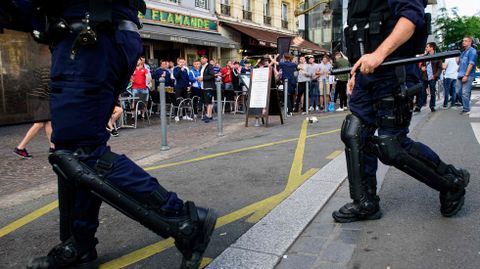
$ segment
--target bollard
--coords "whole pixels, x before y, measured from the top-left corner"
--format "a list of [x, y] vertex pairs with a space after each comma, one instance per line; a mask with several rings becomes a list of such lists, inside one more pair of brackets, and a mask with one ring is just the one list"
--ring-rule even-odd
[[305, 112], [307, 116], [309, 113], [309, 102], [310, 86], [310, 81], [307, 81], [306, 83], [306, 87], [304, 97], [304, 106], [306, 111]]
[[288, 102], [288, 79], [285, 79], [284, 84], [284, 118], [286, 119], [288, 115], [288, 104], [287, 106]]
[[329, 96], [326, 92], [327, 84], [329, 81], [325, 79], [322, 81], [324, 81], [323, 86], [323, 93], [324, 105], [323, 103], [324, 107], [324, 112], [327, 112], [327, 96]]
[[221, 92], [221, 77], [217, 77], [216, 79], [216, 83], [217, 103], [217, 132], [218, 130], [217, 136], [223, 136], [223, 117], [222, 113], [223, 111], [222, 107]]
[[167, 143], [167, 133], [166, 106], [165, 85], [165, 79], [164, 77], [160, 77], [159, 81], [160, 101], [160, 116], [161, 134], [162, 138], [161, 145], [161, 151], [165, 151], [170, 149], [170, 148]]

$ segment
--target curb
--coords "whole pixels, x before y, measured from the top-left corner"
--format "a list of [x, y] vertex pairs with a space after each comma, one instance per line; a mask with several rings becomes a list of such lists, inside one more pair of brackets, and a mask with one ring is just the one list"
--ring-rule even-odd
[[[347, 177], [345, 153], [343, 153], [331, 161], [315, 174], [268, 214], [251, 228], [209, 264], [208, 269], [266, 269], [274, 268], [291, 246], [334, 194]], [[380, 190], [389, 167], [379, 162], [377, 173], [377, 189]], [[414, 129], [419, 122], [430, 113], [422, 113], [413, 117], [409, 130]]]

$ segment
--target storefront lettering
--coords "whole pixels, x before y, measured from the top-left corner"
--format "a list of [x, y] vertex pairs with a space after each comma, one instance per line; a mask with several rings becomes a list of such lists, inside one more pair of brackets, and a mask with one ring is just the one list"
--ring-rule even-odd
[[139, 14], [139, 18], [148, 21], [150, 21], [161, 24], [167, 24], [175, 26], [193, 28], [201, 30], [212, 31], [218, 32], [218, 25], [217, 21], [176, 13], [147, 8], [145, 15]]

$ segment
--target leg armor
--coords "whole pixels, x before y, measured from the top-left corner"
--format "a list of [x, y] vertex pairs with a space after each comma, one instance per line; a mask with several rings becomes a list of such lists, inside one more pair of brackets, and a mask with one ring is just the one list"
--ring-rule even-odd
[[[183, 255], [182, 268], [197, 268], [200, 264], [204, 252], [208, 244], [217, 219], [215, 212], [209, 209], [197, 208], [193, 202], [188, 202], [177, 212], [165, 209], [176, 207], [170, 202], [177, 201], [175, 193], [170, 193], [160, 186], [157, 190], [147, 194], [130, 194], [123, 191], [108, 180], [108, 175], [114, 163], [110, 161], [119, 156], [108, 151], [97, 163], [97, 172], [79, 160], [75, 154], [70, 151], [58, 150], [49, 156], [49, 160], [55, 172], [61, 177], [69, 180], [74, 184], [89, 189], [92, 193], [108, 203], [129, 217], [139, 222], [146, 227], [164, 238], [173, 237], [177, 247]], [[40, 266], [33, 266], [29, 268], [48, 268]]]
[[406, 130], [410, 123], [412, 112], [411, 100], [408, 98], [401, 98], [398, 96], [384, 98], [380, 100], [377, 106], [380, 109], [378, 123], [381, 135], [372, 139], [373, 146], [373, 150], [378, 157], [384, 164], [393, 166], [440, 192], [441, 208], [441, 213], [447, 217], [455, 215], [462, 208], [465, 192], [465, 188], [469, 182], [469, 172], [463, 169], [457, 169], [452, 165], [447, 165], [429, 148], [425, 145], [421, 143], [413, 141], [406, 136]]
[[376, 178], [374, 177], [365, 175], [365, 169], [364, 138], [362, 138], [362, 130], [367, 132], [366, 127], [357, 116], [351, 114], [346, 117], [343, 123], [341, 133], [341, 138], [345, 145], [345, 149], [347, 165], [350, 192], [350, 196], [353, 200], [353, 203], [349, 203], [345, 205], [337, 211], [333, 212], [333, 217], [336, 221], [341, 223], [362, 220], [366, 220], [377, 219], [381, 217], [381, 212], [379, 206], [379, 199], [376, 195]]

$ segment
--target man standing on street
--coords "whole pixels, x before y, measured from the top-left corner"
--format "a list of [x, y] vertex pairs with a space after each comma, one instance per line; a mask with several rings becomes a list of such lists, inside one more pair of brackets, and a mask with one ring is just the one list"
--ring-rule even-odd
[[[412, 115], [412, 101], [411, 97], [420, 81], [418, 65], [414, 64], [396, 67], [378, 67], [382, 62], [387, 60], [413, 57], [423, 50], [427, 34], [424, 10], [428, 1], [418, 0], [351, 0], [348, 7], [347, 28], [347, 56], [354, 65], [351, 72], [352, 78], [347, 86], [352, 93], [349, 105], [352, 113], [346, 117], [342, 125], [341, 138], [345, 145], [350, 193], [353, 202], [346, 204], [332, 214], [335, 221], [342, 223], [378, 219], [382, 217], [377, 192], [377, 157], [385, 164], [393, 166], [440, 192], [440, 211], [443, 216], [450, 217], [456, 214], [464, 205], [465, 188], [468, 184], [470, 175], [466, 170], [457, 168], [442, 161], [434, 151], [422, 143], [413, 141], [407, 136]], [[378, 128], [378, 136], [373, 135]], [[400, 92], [407, 92], [406, 96]]]
[[209, 64], [208, 57], [204, 55], [201, 57], [201, 61], [202, 67], [201, 66], [200, 76], [197, 77], [197, 81], [200, 82], [202, 91], [203, 91], [204, 102], [207, 107], [207, 111], [205, 116], [203, 119], [204, 122], [207, 123], [213, 120], [212, 113], [213, 115], [213, 104], [212, 97], [214, 96], [215, 84], [215, 74], [213, 68], [215, 67], [211, 64]]
[[[343, 75], [338, 75], [336, 76], [337, 82], [336, 86], [334, 102], [336, 102], [336, 97], [339, 96], [340, 101], [340, 105], [339, 109], [336, 110], [339, 111], [343, 111], [347, 109], [347, 98], [346, 89], [348, 78], [348, 74], [341, 74]], [[337, 52], [335, 55], [335, 68], [337, 69], [349, 67], [349, 62], [343, 56], [342, 52]]]
[[[458, 74], [458, 66], [456, 58], [449, 58], [445, 60], [444, 69], [445, 69], [444, 80], [444, 100], [443, 107], [444, 109], [448, 109], [450, 107], [455, 110], [456, 92], [456, 86]], [[451, 105], [450, 106], [448, 105], [449, 99], [450, 96], [450, 101]]]
[[476, 49], [472, 47], [473, 38], [469, 36], [463, 37], [463, 46], [464, 50], [461, 55], [458, 61], [459, 66], [457, 84], [456, 88], [458, 92], [462, 99], [463, 110], [462, 110], [461, 114], [466, 115], [470, 115], [470, 103], [472, 84], [475, 77], [476, 64], [478, 55]]
[[[442, 72], [442, 60], [437, 60], [435, 61], [429, 61], [421, 63], [422, 79], [423, 84], [422, 99], [422, 103], [425, 103], [427, 98], [426, 93], [428, 87], [430, 90], [430, 99], [429, 106], [432, 112], [436, 111], [435, 107], [436, 101], [436, 85], [437, 81], [440, 77]], [[426, 46], [425, 51], [427, 55], [432, 55], [437, 51], [437, 47], [435, 42], [429, 42]], [[422, 106], [417, 106], [415, 112], [420, 112]]]

